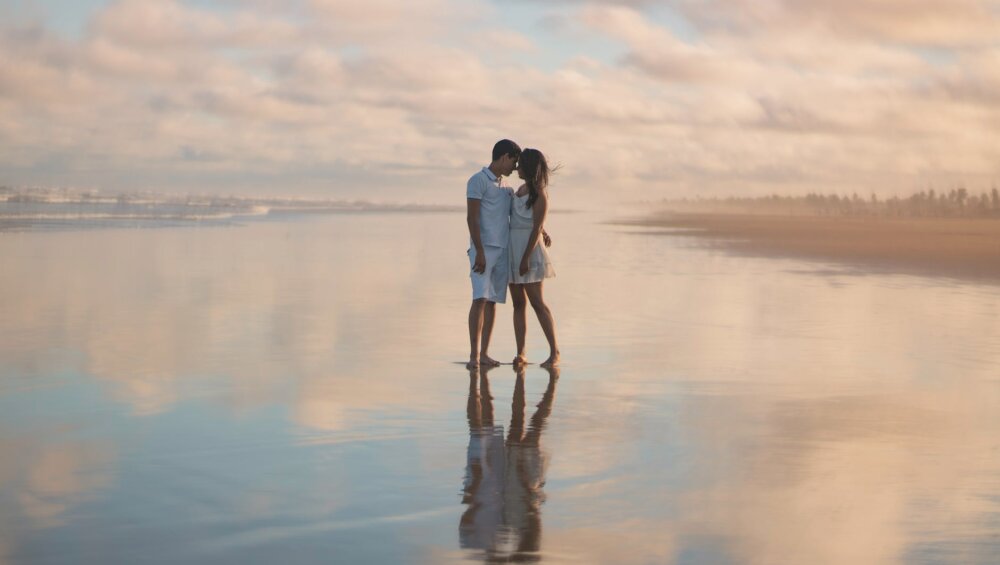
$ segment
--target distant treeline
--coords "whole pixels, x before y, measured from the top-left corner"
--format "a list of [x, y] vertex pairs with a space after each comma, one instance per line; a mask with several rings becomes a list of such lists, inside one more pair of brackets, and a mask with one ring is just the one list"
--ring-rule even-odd
[[866, 198], [855, 193], [849, 196], [844, 195], [811, 193], [804, 196], [784, 196], [776, 195], [751, 197], [703, 198], [664, 201], [667, 205], [694, 210], [723, 211], [764, 214], [771, 213], [800, 214], [813, 214], [827, 216], [927, 217], [963, 217], [1000, 218], [1000, 192], [995, 188], [975, 195], [963, 187], [939, 192], [932, 189], [918, 192], [907, 197], [894, 196], [882, 199], [873, 194]]

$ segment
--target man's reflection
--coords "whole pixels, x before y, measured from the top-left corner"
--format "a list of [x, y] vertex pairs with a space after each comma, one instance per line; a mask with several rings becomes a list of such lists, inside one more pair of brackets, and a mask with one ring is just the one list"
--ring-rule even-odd
[[525, 429], [525, 370], [524, 366], [518, 368], [512, 402], [512, 414], [510, 428], [505, 442], [503, 436], [503, 427], [494, 424], [492, 398], [487, 374], [490, 368], [484, 367], [471, 371], [467, 409], [470, 434], [464, 488], [463, 504], [469, 505], [460, 520], [460, 544], [462, 548], [483, 550], [487, 561], [534, 561], [540, 559], [541, 531], [540, 507], [545, 498], [543, 490], [548, 457], [540, 448], [540, 438], [551, 410], [559, 375], [558, 368], [549, 369], [548, 387]]

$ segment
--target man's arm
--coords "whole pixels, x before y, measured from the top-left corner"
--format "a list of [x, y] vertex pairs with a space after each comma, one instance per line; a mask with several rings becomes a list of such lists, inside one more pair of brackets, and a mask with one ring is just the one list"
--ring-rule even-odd
[[474, 272], [481, 273], [485, 273], [485, 259], [483, 246], [481, 238], [480, 221], [480, 208], [481, 202], [479, 199], [467, 198], [467, 222], [475, 254], [473, 269]]

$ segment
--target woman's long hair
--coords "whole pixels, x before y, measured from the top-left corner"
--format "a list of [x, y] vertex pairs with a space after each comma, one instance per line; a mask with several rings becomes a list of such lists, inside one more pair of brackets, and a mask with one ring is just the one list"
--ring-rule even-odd
[[544, 190], [548, 184], [550, 171], [545, 157], [539, 150], [531, 148], [525, 148], [520, 156], [518, 166], [522, 172], [528, 191], [528, 197], [526, 201], [526, 208], [530, 209], [537, 199], [540, 192]]

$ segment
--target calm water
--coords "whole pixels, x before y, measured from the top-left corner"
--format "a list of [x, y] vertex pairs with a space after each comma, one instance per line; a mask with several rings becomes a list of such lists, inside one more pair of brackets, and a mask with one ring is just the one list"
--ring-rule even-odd
[[[558, 563], [794, 564], [997, 563], [1000, 557], [1000, 287], [904, 275], [874, 274], [831, 264], [729, 255], [685, 238], [608, 225], [586, 214], [555, 215], [550, 221], [557, 278], [545, 284], [562, 345], [563, 368], [555, 375], [533, 365], [520, 375], [507, 365], [475, 376], [458, 364], [467, 354], [468, 286], [464, 214], [337, 214], [260, 220], [224, 227], [0, 232], [0, 563], [449, 563], [515, 561]], [[509, 305], [500, 308], [492, 353], [500, 359], [514, 356]], [[529, 312], [529, 358], [540, 362], [548, 353], [536, 322]]]

